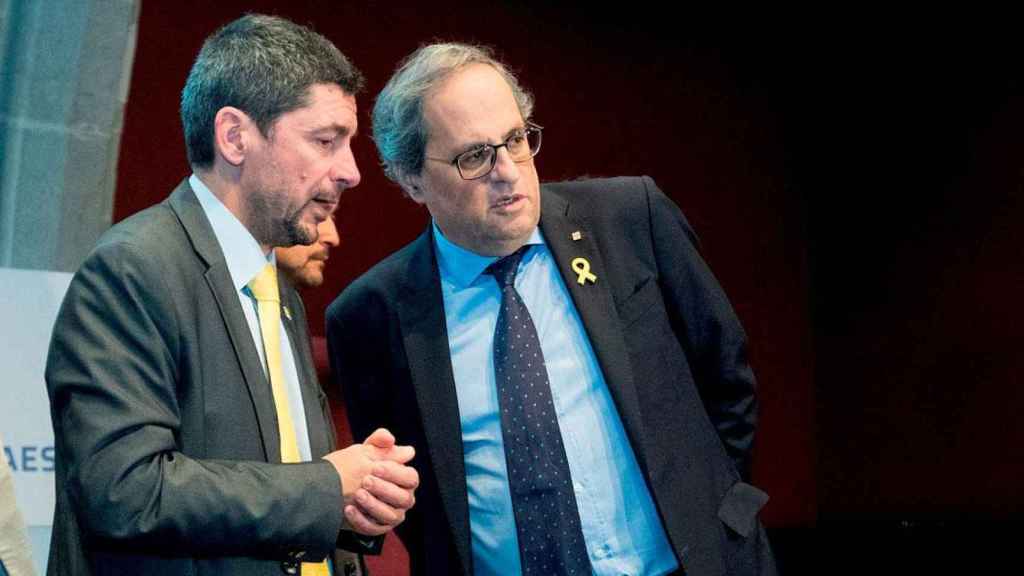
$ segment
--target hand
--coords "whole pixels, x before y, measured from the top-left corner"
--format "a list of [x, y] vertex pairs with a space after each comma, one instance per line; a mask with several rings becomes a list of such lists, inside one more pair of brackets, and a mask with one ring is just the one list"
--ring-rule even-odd
[[414, 491], [418, 484], [418, 475], [415, 469], [405, 465], [415, 456], [413, 447], [396, 445], [393, 435], [385, 429], [378, 429], [362, 443], [328, 454], [323, 458], [332, 463], [339, 475], [342, 485], [344, 513], [350, 529], [365, 535], [375, 536], [385, 533], [404, 521], [406, 511], [415, 503]]
[[357, 532], [367, 535], [381, 535], [391, 530], [405, 520], [406, 513], [415, 503], [414, 493], [419, 481], [417, 470], [393, 461], [380, 461], [373, 467], [372, 474], [364, 477], [361, 488], [356, 491], [354, 503], [345, 506], [344, 513], [351, 528]]
[[362, 444], [372, 451], [376, 460], [391, 460], [403, 464], [409, 462], [415, 455], [414, 449], [410, 446], [402, 446], [396, 445], [394, 436], [387, 430], [383, 428], [377, 428]]

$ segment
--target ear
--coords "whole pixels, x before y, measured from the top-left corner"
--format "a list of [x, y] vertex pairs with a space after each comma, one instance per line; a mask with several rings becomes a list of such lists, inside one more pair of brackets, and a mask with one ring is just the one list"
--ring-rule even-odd
[[422, 178], [418, 175], [412, 175], [401, 172], [398, 176], [398, 183], [406, 194], [414, 201], [419, 204], [424, 204], [425, 200], [422, 187]]
[[256, 125], [247, 114], [239, 109], [229, 106], [219, 109], [215, 116], [214, 127], [214, 146], [216, 154], [232, 166], [239, 166], [244, 162], [246, 155], [252, 144], [253, 131], [257, 129]]

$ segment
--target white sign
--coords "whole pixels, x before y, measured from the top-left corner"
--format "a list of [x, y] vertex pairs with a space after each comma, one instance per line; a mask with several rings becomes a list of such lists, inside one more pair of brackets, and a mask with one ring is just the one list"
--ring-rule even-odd
[[54, 502], [54, 442], [44, 372], [50, 337], [57, 313], [72, 276], [66, 273], [0, 268], [0, 385], [0, 430], [5, 442], [4, 451], [13, 472], [17, 500], [27, 525], [33, 526], [50, 526], [53, 518]]

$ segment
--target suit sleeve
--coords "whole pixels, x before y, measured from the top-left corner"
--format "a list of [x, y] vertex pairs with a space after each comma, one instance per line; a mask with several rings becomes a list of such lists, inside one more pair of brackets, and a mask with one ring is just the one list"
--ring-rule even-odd
[[389, 349], [386, 344], [379, 342], [382, 326], [386, 324], [386, 315], [380, 312], [366, 292], [355, 287], [347, 290], [329, 308], [326, 315], [326, 333], [332, 378], [343, 394], [349, 423], [355, 442], [368, 437], [377, 427], [388, 427], [387, 410], [380, 397], [387, 369], [387, 357], [381, 357], [381, 351]]
[[756, 380], [748, 361], [746, 334], [724, 292], [699, 253], [697, 237], [679, 208], [661, 192], [650, 178], [644, 177], [650, 216], [652, 239], [661, 287], [672, 325], [687, 354], [702, 401], [723, 445], [743, 479], [749, 479], [751, 453], [757, 419]]
[[100, 246], [83, 265], [71, 283], [54, 328], [46, 370], [57, 449], [58, 490], [66, 491], [79, 523], [92, 539], [131, 553], [157, 552], [169, 555], [242, 555], [285, 558], [293, 551], [306, 551], [308, 559], [321, 558], [334, 549], [342, 520], [342, 502], [339, 478], [330, 463], [275, 464], [253, 461], [204, 460], [184, 454], [179, 396], [200, 383], [185, 380], [181, 323], [195, 321], [176, 308], [158, 259], [141, 255], [131, 244], [110, 243]]
[[[395, 435], [399, 444], [409, 443], [410, 439], [401, 434], [402, 424], [395, 420], [394, 403], [416, 401], [412, 398], [395, 400], [392, 385], [394, 373], [409, 370], [391, 342], [394, 335], [390, 332], [399, 324], [393, 315], [393, 309], [377, 291], [371, 288], [366, 276], [354, 281], [328, 308], [326, 316], [328, 351], [331, 361], [331, 374], [335, 384], [339, 386], [345, 399], [345, 407], [354, 442], [358, 442], [369, 437], [377, 427], [385, 427]], [[406, 520], [395, 528], [395, 533], [408, 543], [407, 534], [418, 526], [422, 505], [418, 504], [408, 513]], [[380, 553], [385, 539], [381, 535], [365, 553]], [[424, 456], [418, 453], [411, 466]], [[420, 468], [421, 482], [424, 471]]]
[[[344, 398], [347, 418], [354, 442], [361, 442], [377, 428], [383, 426], [394, 432], [393, 428], [384, 420], [378, 394], [382, 383], [379, 379], [386, 370], [386, 359], [377, 357], [379, 351], [385, 348], [374, 346], [379, 327], [385, 323], [383, 314], [375, 315], [366, 301], [356, 306], [344, 303], [352, 291], [348, 291], [329, 307], [326, 313], [326, 334], [331, 375], [334, 383], [340, 388]], [[381, 553], [385, 537], [370, 538], [347, 532], [342, 532], [346, 537], [340, 541], [346, 548], [366, 554], [376, 555]]]

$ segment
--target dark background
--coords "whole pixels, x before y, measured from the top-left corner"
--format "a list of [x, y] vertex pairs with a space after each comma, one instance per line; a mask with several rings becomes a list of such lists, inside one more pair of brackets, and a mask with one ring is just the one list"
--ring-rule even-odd
[[364, 182], [344, 196], [337, 218], [343, 245], [332, 253], [324, 288], [305, 294], [314, 334], [323, 335], [323, 309], [353, 278], [422, 232], [427, 215], [382, 176], [369, 133], [372, 101], [400, 59], [424, 42], [450, 40], [491, 44], [536, 96], [535, 120], [546, 128], [544, 148], [537, 160], [542, 180], [647, 173], [679, 204], [702, 239], [703, 253], [724, 286], [749, 334], [763, 402], [753, 480], [773, 496], [763, 514], [784, 573], [971, 573], [1008, 552], [1024, 502], [1024, 461], [1018, 451], [1024, 436], [1018, 329], [1023, 323], [1024, 265], [1016, 227], [1024, 221], [1021, 195], [1024, 110], [1018, 43], [993, 35], [863, 27], [839, 30], [781, 25], [711, 30], [700, 20], [661, 9], [603, 9], [587, 3], [552, 6], [519, 2], [343, 3], [294, 0], [290, 2], [143, 3], [121, 149], [115, 220], [160, 200], [188, 173], [177, 103], [190, 64], [207, 34], [247, 10], [279, 14], [312, 26], [337, 44], [363, 71], [370, 82], [359, 99], [361, 135], [355, 147]]

